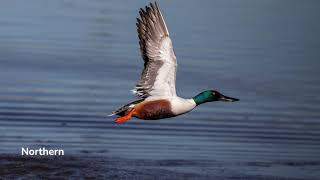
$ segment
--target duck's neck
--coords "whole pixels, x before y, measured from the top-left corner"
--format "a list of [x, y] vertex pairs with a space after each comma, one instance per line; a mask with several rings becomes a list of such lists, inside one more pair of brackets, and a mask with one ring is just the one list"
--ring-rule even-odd
[[195, 100], [196, 105], [198, 105], [208, 102], [207, 97], [202, 93], [199, 94], [193, 97], [194, 102]]

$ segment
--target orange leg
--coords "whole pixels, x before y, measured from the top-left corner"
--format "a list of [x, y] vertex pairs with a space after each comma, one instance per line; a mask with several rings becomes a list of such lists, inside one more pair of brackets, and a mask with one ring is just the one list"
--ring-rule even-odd
[[127, 115], [120, 117], [119, 117], [113, 122], [116, 123], [122, 123], [130, 119], [131, 119], [132, 115], [133, 115], [134, 109], [132, 109]]

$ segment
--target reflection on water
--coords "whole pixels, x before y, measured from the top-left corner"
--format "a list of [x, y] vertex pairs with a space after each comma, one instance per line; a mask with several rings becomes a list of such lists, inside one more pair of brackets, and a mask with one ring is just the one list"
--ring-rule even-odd
[[[68, 154], [87, 152], [98, 153], [118, 157], [138, 159], [172, 159], [238, 161], [276, 161], [287, 160], [300, 162], [319, 161], [320, 139], [320, 101], [319, 54], [320, 40], [317, 34], [320, 30], [319, 20], [318, 1], [302, 1], [202, 1], [201, 8], [197, 2], [165, 1], [160, 3], [172, 37], [179, 65], [177, 77], [177, 93], [184, 97], [190, 97], [205, 89], [216, 89], [230, 96], [239, 97], [242, 101], [235, 103], [211, 103], [200, 106], [191, 113], [176, 118], [152, 122], [133, 119], [122, 125], [113, 125], [113, 119], [106, 116], [115, 108], [134, 99], [129, 92], [138, 78], [142, 67], [142, 60], [139, 54], [135, 23], [139, 8], [144, 6], [148, 2], [120, 1], [30, 1], [27, 5], [15, 0], [1, 3], [0, 12], [0, 133], [0, 153], [19, 153], [22, 146], [36, 147], [41, 146], [63, 147]], [[318, 177], [314, 171], [305, 169], [303, 173], [296, 176]], [[272, 173], [286, 174], [286, 171]]]

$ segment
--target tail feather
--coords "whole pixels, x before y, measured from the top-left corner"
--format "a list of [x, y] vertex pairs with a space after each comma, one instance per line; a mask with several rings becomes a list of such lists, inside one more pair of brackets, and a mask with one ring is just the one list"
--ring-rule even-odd
[[115, 115], [122, 116], [126, 115], [127, 111], [128, 113], [129, 111], [130, 110], [137, 104], [143, 101], [145, 99], [140, 99], [125, 105], [119, 108], [112, 112], [109, 116], [113, 116]]
[[115, 115], [113, 111], [111, 114], [107, 115], [108, 116], [114, 116]]

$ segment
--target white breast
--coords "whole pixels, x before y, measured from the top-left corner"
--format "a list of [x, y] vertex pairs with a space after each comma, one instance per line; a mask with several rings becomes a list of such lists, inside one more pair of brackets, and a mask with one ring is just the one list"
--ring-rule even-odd
[[192, 99], [186, 99], [182, 98], [175, 96], [177, 97], [174, 97], [170, 100], [171, 104], [171, 108], [172, 112], [176, 115], [178, 115], [186, 113], [190, 111], [194, 108], [195, 108], [196, 104], [194, 100]]

